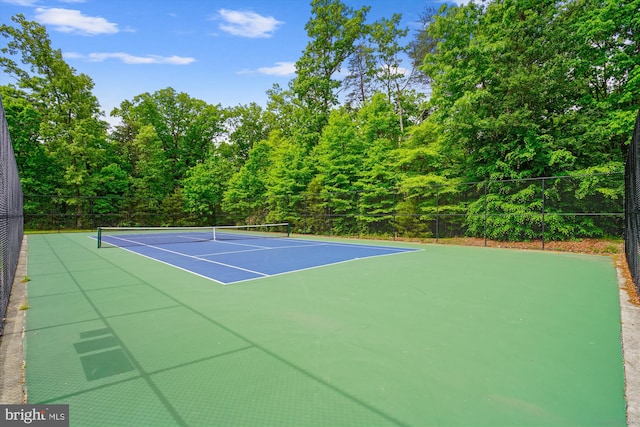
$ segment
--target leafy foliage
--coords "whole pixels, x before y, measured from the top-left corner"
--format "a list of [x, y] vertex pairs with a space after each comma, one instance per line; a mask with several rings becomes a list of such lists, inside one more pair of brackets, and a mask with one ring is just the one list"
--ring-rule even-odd
[[16, 26], [1, 25], [0, 34], [7, 40], [0, 57], [2, 70], [16, 79], [16, 85], [0, 86], [25, 193], [56, 195], [46, 203], [35, 197], [27, 197], [25, 211], [36, 214], [56, 210], [81, 217], [88, 213], [112, 215], [110, 221], [122, 224], [166, 224], [291, 222], [297, 230], [308, 232], [416, 237], [468, 235], [510, 240], [554, 239], [613, 234], [617, 223], [605, 214], [621, 211], [622, 192], [620, 175], [640, 98], [640, 0], [571, 0], [567, 1], [509, 0], [427, 9], [420, 16], [421, 27], [411, 40], [399, 14], [367, 22], [369, 7], [354, 9], [337, 0], [311, 0], [311, 16], [305, 28], [310, 40], [296, 63], [296, 75], [285, 89], [274, 84], [265, 108], [255, 104], [223, 108], [166, 88], [125, 100], [110, 114], [121, 123], [108, 131], [92, 91], [93, 81], [64, 63], [61, 52], [52, 47], [45, 28], [18, 15], [12, 19]]

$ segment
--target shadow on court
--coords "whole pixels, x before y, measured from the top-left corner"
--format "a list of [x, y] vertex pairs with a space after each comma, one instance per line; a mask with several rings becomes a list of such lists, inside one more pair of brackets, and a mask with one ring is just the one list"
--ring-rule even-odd
[[309, 426], [405, 426], [626, 425], [618, 291], [615, 268], [609, 258], [568, 254], [462, 247], [383, 243], [379, 245], [422, 250], [381, 257], [365, 258], [224, 286], [200, 276], [123, 249], [98, 250], [88, 234], [29, 235], [28, 272], [29, 276], [26, 336], [26, 385], [29, 403], [69, 403], [71, 425]]

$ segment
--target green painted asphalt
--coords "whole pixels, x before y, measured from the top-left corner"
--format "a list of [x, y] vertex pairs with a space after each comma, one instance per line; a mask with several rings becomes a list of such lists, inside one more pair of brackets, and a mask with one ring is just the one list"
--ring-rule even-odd
[[174, 425], [209, 426], [622, 426], [626, 424], [618, 290], [614, 263], [607, 257], [483, 248], [401, 244], [424, 250], [391, 256], [365, 259], [226, 286], [120, 249], [98, 249], [88, 234], [29, 235], [26, 353], [26, 385], [29, 403], [69, 403], [72, 426], [151, 426]]

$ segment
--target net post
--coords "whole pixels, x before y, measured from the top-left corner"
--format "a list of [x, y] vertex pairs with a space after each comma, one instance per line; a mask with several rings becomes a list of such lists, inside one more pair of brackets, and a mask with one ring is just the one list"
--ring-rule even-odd
[[101, 227], [98, 227], [97, 230], [97, 248], [100, 249], [101, 247]]
[[287, 237], [290, 237], [291, 231], [291, 227], [290, 223], [286, 223], [287, 233]]

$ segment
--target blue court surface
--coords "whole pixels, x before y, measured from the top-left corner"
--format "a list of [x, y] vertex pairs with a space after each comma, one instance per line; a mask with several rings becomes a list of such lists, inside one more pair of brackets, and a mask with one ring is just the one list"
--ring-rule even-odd
[[[365, 258], [398, 254], [416, 251], [420, 249], [331, 242], [279, 237], [269, 238], [223, 241], [198, 241], [183, 243], [163, 243], [127, 246], [124, 249], [193, 273], [225, 285], [355, 260]], [[109, 242], [109, 237], [103, 237], [104, 242]], [[127, 239], [135, 239], [130, 234]]]

